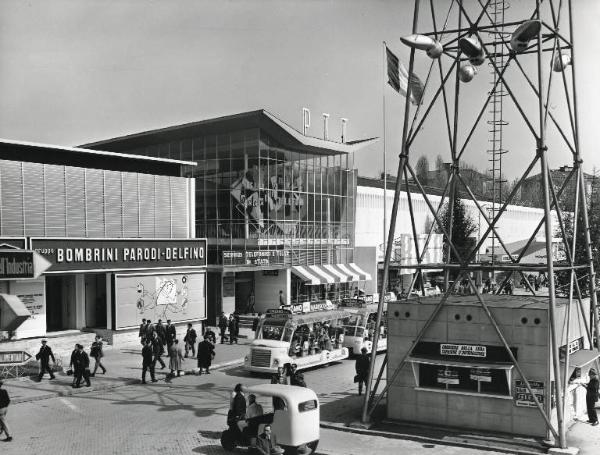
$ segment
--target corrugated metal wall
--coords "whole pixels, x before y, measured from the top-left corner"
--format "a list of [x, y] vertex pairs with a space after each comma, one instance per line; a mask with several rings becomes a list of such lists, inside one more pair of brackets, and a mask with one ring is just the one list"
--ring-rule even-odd
[[63, 237], [101, 237], [116, 238], [127, 237], [186, 238], [188, 234], [188, 218], [189, 196], [187, 178], [132, 173], [44, 164], [0, 160], [0, 236]]

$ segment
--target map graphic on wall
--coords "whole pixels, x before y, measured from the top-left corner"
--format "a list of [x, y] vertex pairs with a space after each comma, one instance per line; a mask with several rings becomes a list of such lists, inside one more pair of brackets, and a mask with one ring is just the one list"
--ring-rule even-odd
[[196, 319], [204, 319], [206, 314], [204, 289], [205, 283], [205, 273], [188, 273], [187, 274], [145, 275], [116, 275], [116, 323], [118, 328], [139, 325], [142, 318], [149, 319], [155, 322], [159, 319], [165, 320], [170, 319], [175, 322]]

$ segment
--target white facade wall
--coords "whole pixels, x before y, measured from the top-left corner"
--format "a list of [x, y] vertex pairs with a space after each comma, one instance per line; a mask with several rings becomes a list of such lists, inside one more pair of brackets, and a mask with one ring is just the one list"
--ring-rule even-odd
[[[377, 246], [380, 260], [383, 260], [383, 242], [384, 230], [383, 189], [365, 186], [357, 186], [355, 242], [356, 247], [365, 246]], [[543, 216], [543, 209], [510, 205], [501, 217], [497, 226], [499, 235], [506, 244], [516, 241], [529, 238], [534, 231]], [[433, 216], [421, 194], [411, 193], [416, 228], [418, 234], [426, 234], [428, 225], [433, 221]], [[394, 238], [398, 238], [402, 234], [412, 234], [407, 192], [400, 193], [399, 209]], [[487, 228], [487, 224], [484, 218], [480, 216], [477, 208], [473, 201], [467, 199], [463, 199], [468, 211], [479, 227], [479, 231], [474, 234], [478, 237], [484, 234]], [[387, 189], [387, 212], [385, 232], [387, 236], [389, 230], [394, 194], [393, 190]], [[436, 210], [442, 196], [435, 195], [428, 195], [429, 200]], [[558, 226], [557, 217], [553, 211], [552, 222], [552, 233]], [[481, 255], [485, 253], [485, 246], [491, 246], [491, 239], [489, 236], [480, 251]], [[536, 237], [545, 237], [543, 224]], [[490, 203], [479, 203], [486, 206]]]

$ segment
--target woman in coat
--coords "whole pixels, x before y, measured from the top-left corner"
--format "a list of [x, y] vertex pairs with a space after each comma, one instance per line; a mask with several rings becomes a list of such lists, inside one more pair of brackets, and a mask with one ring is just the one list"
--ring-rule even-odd
[[205, 369], [206, 374], [210, 374], [209, 370], [211, 365], [212, 360], [215, 355], [214, 345], [211, 343], [208, 335], [204, 335], [204, 340], [198, 344], [198, 350], [197, 357], [199, 372], [200, 375]]
[[176, 371], [179, 378], [182, 368], [182, 364], [184, 357], [182, 349], [179, 345], [176, 338], [168, 349], [169, 355], [169, 365], [171, 378], [175, 376]]

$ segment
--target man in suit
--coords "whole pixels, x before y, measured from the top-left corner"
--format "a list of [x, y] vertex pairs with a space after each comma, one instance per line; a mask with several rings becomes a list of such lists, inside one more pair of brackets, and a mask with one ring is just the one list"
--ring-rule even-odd
[[164, 346], [162, 342], [158, 337], [158, 333], [154, 332], [152, 340], [152, 348], [154, 357], [153, 360], [153, 364], [155, 367], [157, 362], [161, 364], [161, 369], [164, 369], [166, 365], [165, 364], [161, 357], [164, 353]]
[[142, 349], [143, 364], [142, 375], [142, 384], [146, 384], [146, 374], [148, 370], [150, 371], [151, 381], [154, 382], [158, 382], [155, 378], [155, 365], [154, 358], [153, 349], [151, 341], [147, 339]]
[[151, 321], [149, 318], [146, 322], [145, 334], [146, 338], [147, 339], [152, 340], [154, 339], [155, 327], [151, 322]]
[[197, 337], [197, 334], [191, 323], [188, 323], [188, 326], [186, 334], [184, 338], [185, 346], [185, 356], [187, 359], [190, 349], [194, 358], [196, 354], [195, 345]]
[[81, 383], [81, 379], [83, 378], [87, 387], [91, 386], [90, 379], [90, 370], [89, 372], [90, 363], [88, 354], [84, 350], [83, 345], [79, 344], [77, 346], [77, 352], [74, 359], [74, 365], [75, 383], [74, 388], [79, 388]]
[[176, 338], [176, 330], [175, 326], [171, 324], [171, 320], [167, 320], [167, 324], [165, 328], [166, 334], [166, 342], [168, 347], [170, 347], [173, 343]]
[[363, 347], [361, 350], [361, 354], [357, 357], [355, 364], [355, 368], [356, 376], [358, 380], [358, 394], [361, 395], [362, 391], [363, 383], [366, 387], [366, 384], [369, 372], [370, 364], [370, 359], [367, 353], [367, 348]]
[[270, 425], [266, 425], [264, 428], [264, 432], [259, 435], [257, 439], [256, 448], [257, 452], [262, 455], [269, 455], [283, 453], [283, 449], [277, 445], [276, 436], [272, 434]]
[[3, 386], [3, 380], [0, 380], [0, 433], [4, 432], [6, 438], [2, 441], [7, 442], [12, 441], [12, 437], [10, 434], [6, 420], [6, 416], [9, 404], [10, 404], [10, 398], [7, 391], [1, 387]]
[[223, 311], [220, 316], [219, 319], [218, 326], [220, 330], [220, 343], [223, 344], [227, 339], [226, 333], [225, 333], [229, 325], [228, 320], [228, 319]]
[[206, 334], [203, 341], [198, 344], [198, 348], [197, 363], [199, 370], [199, 374], [202, 374], [202, 370], [205, 369], [206, 370], [206, 374], [210, 374], [209, 368], [210, 368], [212, 360], [215, 354], [214, 345], [210, 341]]
[[143, 318], [139, 328], [138, 336], [140, 339], [141, 344], [143, 345], [145, 344], [146, 328], [146, 320], [147, 319]]
[[167, 344], [166, 328], [163, 326], [162, 321], [161, 319], [158, 319], [157, 323], [155, 326], [155, 330], [159, 339], [163, 345], [163, 346]]
[[587, 390], [586, 395], [586, 401], [588, 417], [588, 423], [594, 426], [598, 426], [598, 420], [597, 413], [595, 408], [595, 404], [598, 399], [599, 395], [599, 383], [595, 369], [591, 368], [588, 374], [590, 379], [587, 385], [585, 385]]
[[41, 342], [42, 345], [39, 351], [36, 355], [36, 359], [40, 361], [40, 370], [38, 380], [41, 381], [46, 371], [49, 373], [51, 380], [56, 378], [49, 365], [50, 357], [55, 365], [55, 358], [51, 349], [47, 344], [47, 340], [43, 339]]

